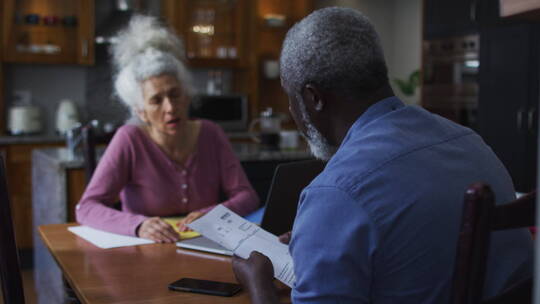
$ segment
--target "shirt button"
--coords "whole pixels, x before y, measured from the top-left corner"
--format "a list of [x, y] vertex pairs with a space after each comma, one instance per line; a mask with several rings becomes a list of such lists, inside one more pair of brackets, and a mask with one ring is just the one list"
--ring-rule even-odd
[[188, 187], [188, 185], [186, 184], [182, 184], [181, 187], [183, 189], [187, 189]]
[[183, 199], [182, 197], [182, 202], [185, 203], [189, 202], [188, 201], [188, 199], [184, 197]]

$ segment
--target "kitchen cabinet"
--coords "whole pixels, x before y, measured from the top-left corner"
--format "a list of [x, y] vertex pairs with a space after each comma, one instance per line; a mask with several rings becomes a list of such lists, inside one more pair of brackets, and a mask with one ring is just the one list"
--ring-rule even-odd
[[4, 89], [4, 66], [1, 60], [1, 54], [0, 56], [0, 113], [2, 113], [2, 115], [0, 115], [0, 134], [5, 134], [5, 124], [6, 126], [5, 119], [5, 114], [3, 113], [6, 113], [5, 109], [4, 94], [5, 96]]
[[[424, 46], [427, 46], [439, 40], [455, 40], [457, 35], [466, 34], [472, 31], [478, 33], [480, 38], [479, 49], [479, 67], [477, 76], [478, 98], [478, 105], [475, 109], [476, 122], [473, 126], [506, 166], [514, 182], [517, 191], [528, 192], [536, 186], [538, 104], [539, 98], [540, 53], [539, 24], [513, 18], [501, 18], [499, 1], [487, 0], [461, 0], [457, 1], [425, 0]], [[423, 59], [425, 65], [433, 60], [433, 55], [424, 48]], [[423, 87], [423, 105], [430, 105], [425, 94], [427, 87]], [[446, 56], [446, 61], [455, 60], [455, 56]], [[453, 113], [440, 113], [451, 119]], [[431, 78], [424, 74], [424, 83]], [[461, 95], [465, 90], [459, 90]], [[459, 118], [455, 121], [462, 122]], [[445, 72], [444, 69], [437, 72]]]
[[86, 188], [87, 181], [86, 177], [86, 173], [84, 168], [71, 168], [66, 170], [67, 194], [67, 222], [76, 222], [75, 212], [75, 208], [82, 196]]
[[[251, 75], [249, 67], [253, 64], [249, 46], [250, 45], [248, 31], [250, 20], [250, 13], [253, 2], [249, 0], [206, 0], [200, 1], [178, 0], [162, 0], [162, 15], [167, 22], [183, 39], [186, 50], [187, 64], [192, 69], [208, 69], [209, 73], [228, 71], [232, 71], [232, 90], [236, 93], [246, 94], [251, 102], [254, 94]], [[252, 111], [253, 107], [248, 110]]]
[[480, 52], [479, 95], [479, 133], [498, 156], [509, 171], [513, 179], [517, 191], [526, 192], [536, 187], [537, 150], [538, 146], [537, 138], [538, 118], [540, 59], [540, 28], [538, 24], [530, 23], [509, 23], [500, 22], [480, 27], [481, 44]]
[[[308, 14], [314, 9], [314, 5], [313, 1], [307, 0], [298, 0], [294, 1], [282, 0], [258, 0], [255, 14], [256, 18], [254, 26], [252, 28], [252, 35], [256, 48], [256, 73], [258, 81], [257, 86], [259, 105], [259, 112], [268, 107], [272, 107], [274, 111], [288, 114], [288, 97], [281, 87], [279, 73], [274, 74], [270, 68], [273, 63], [278, 64], [282, 43], [289, 28]], [[294, 127], [291, 119], [291, 126]]]
[[209, 67], [238, 68], [243, 67], [247, 63], [245, 54], [246, 32], [248, 6], [249, 2], [245, 0], [195, 1], [176, 0], [172, 1], [164, 1], [163, 14], [169, 23], [183, 38], [185, 44], [188, 61], [194, 67]]
[[[4, 134], [5, 132], [5, 108], [4, 95], [5, 97], [4, 88], [4, 73], [3, 56], [2, 51], [0, 51], [0, 113], [2, 113], [2, 115], [0, 115], [0, 134]], [[1, 21], [0, 23], [0, 50], [4, 49], [3, 38], [3, 30], [2, 32], [3, 26]], [[3, 4], [2, 6], [0, 2], [0, 16], [3, 16]]]
[[272, 107], [279, 112], [288, 113], [288, 100], [280, 85], [278, 60], [283, 39], [290, 26], [308, 14], [313, 10], [313, 0], [204, 0], [198, 1], [176, 0], [162, 0], [162, 16], [182, 37], [185, 41], [189, 67], [197, 69], [227, 70], [232, 72], [233, 86], [234, 93], [246, 94], [250, 103], [249, 110], [251, 118], [257, 117], [263, 108]]
[[32, 188], [31, 173], [32, 163], [31, 159], [33, 149], [57, 146], [61, 144], [52, 144], [44, 143], [42, 144], [13, 144], [0, 146], [0, 151], [5, 158], [7, 182], [8, 186], [15, 233], [17, 246], [21, 254], [22, 265], [26, 266], [31, 263], [31, 250], [33, 246], [32, 215]]
[[431, 39], [470, 34], [477, 30], [478, 12], [478, 0], [456, 0], [452, 1], [444, 0], [424, 0], [424, 39]]
[[3, 8], [1, 24], [2, 22], [3, 61], [15, 63], [39, 63], [62, 64], [75, 64], [90, 65], [94, 63], [93, 39], [94, 35], [94, 0], [4, 0], [2, 4]]

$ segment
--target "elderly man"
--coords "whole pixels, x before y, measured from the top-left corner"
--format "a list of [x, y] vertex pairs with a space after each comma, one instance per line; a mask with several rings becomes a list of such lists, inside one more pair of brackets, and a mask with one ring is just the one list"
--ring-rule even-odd
[[[329, 160], [325, 169], [302, 193], [290, 243], [290, 251], [293, 258], [296, 280], [292, 293], [293, 303], [448, 303], [464, 192], [468, 184], [481, 180], [492, 186], [499, 202], [514, 200], [514, 190], [511, 179], [503, 165], [475, 132], [417, 107], [406, 106], [394, 96], [388, 82], [386, 65], [378, 36], [368, 19], [356, 10], [343, 8], [327, 8], [316, 11], [294, 26], [287, 34], [281, 54], [281, 83], [289, 97], [291, 113], [298, 127], [308, 140], [315, 157]], [[494, 296], [514, 281], [532, 275], [532, 242], [527, 230], [494, 233], [490, 250], [485, 296]], [[248, 290], [254, 303], [277, 303], [277, 298], [272, 283], [272, 263], [260, 253], [253, 253], [247, 261], [236, 257], [233, 265], [237, 278]]]

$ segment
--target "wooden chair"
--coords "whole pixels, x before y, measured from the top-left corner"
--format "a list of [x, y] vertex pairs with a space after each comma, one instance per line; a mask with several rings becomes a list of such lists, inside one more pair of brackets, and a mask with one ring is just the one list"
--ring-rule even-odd
[[88, 184], [95, 170], [96, 166], [96, 143], [93, 129], [91, 125], [83, 126], [81, 133], [82, 137], [83, 151], [84, 164], [86, 179], [87, 184]]
[[[89, 124], [82, 127], [81, 132], [81, 137], [83, 149], [83, 155], [84, 165], [86, 180], [86, 184], [89, 183], [97, 165], [96, 154], [96, 142], [92, 126]], [[65, 278], [63, 278], [65, 297], [65, 303], [74, 304], [79, 304], [80, 302], [77, 297], [76, 294]]]
[[16, 304], [25, 303], [23, 284], [18, 253], [15, 238], [11, 212], [10, 202], [8, 192], [4, 162], [3, 158], [0, 155], [0, 272], [1, 276], [2, 292], [4, 303]]
[[[92, 125], [88, 124], [82, 128], [81, 132], [83, 149], [84, 169], [85, 169], [86, 181], [87, 185], [89, 183], [94, 172], [97, 166], [96, 149], [96, 145], [97, 141]], [[122, 206], [120, 200], [113, 205], [114, 209], [118, 210], [122, 210]], [[108, 143], [112, 136], [106, 138]]]
[[501, 294], [493, 298], [482, 301], [483, 289], [485, 278], [491, 231], [534, 226], [535, 225], [536, 191], [528, 194], [514, 201], [501, 205], [495, 205], [494, 195], [489, 186], [481, 183], [475, 183], [468, 188], [465, 194], [462, 220], [456, 255], [456, 261], [454, 272], [451, 304], [476, 304], [481, 303], [488, 304], [513, 303], [511, 304], [532, 303], [532, 277], [517, 283], [509, 287]]

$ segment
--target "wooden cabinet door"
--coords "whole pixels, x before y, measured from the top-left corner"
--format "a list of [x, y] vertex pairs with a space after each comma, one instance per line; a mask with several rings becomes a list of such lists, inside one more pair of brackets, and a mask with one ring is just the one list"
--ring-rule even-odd
[[[4, 87], [3, 53], [3, 51], [0, 51], [0, 114], [1, 112], [0, 119], [0, 134], [5, 134], [5, 118], [7, 115], [5, 114]], [[4, 50], [3, 29], [3, 25], [0, 21], [0, 50]], [[0, 15], [3, 19], [4, 13], [4, 7], [2, 2], [0, 0]]]
[[248, 0], [216, 0], [200, 1], [178, 0], [163, 0], [162, 5], [162, 13], [170, 26], [181, 36], [184, 42], [189, 66], [197, 68], [236, 68], [245, 67], [247, 62], [245, 52], [246, 35], [248, 26]]
[[426, 0], [424, 11], [425, 17], [424, 36], [426, 39], [430, 39], [446, 37], [469, 34], [477, 30], [477, 18], [479, 13], [477, 5], [479, 0], [455, 0], [451, 1], [445, 0]]
[[[259, 93], [259, 102], [257, 112], [253, 113], [255, 117], [259, 115], [259, 112], [268, 107], [272, 107], [274, 111], [288, 115], [289, 111], [288, 97], [282, 88], [279, 77], [269, 77], [264, 67], [270, 62], [274, 61], [278, 62], [283, 41], [288, 30], [297, 22], [310, 13], [314, 8], [313, 0], [297, 0], [293, 1], [283, 0], [257, 0], [256, 14], [256, 23], [254, 28], [252, 41], [256, 47], [256, 62], [255, 67], [258, 81], [257, 86], [257, 90]], [[280, 16], [284, 19], [283, 25], [276, 24], [272, 21]], [[293, 120], [289, 119], [290, 124], [289, 127], [294, 127]]]
[[531, 190], [535, 185], [536, 155], [537, 142], [535, 137], [537, 132], [533, 129], [536, 124], [534, 108], [530, 106], [538, 103], [538, 49], [537, 26], [522, 24], [484, 28], [481, 33], [479, 115], [480, 133], [486, 142], [495, 152], [510, 172], [517, 190], [525, 192]]
[[[276, 61], [279, 56], [283, 40], [289, 27], [311, 12], [314, 7], [313, 0], [210, 0], [200, 1], [178, 0], [162, 0], [162, 14], [169, 25], [175, 29], [185, 41], [188, 64], [191, 68], [226, 70], [232, 71], [232, 87], [234, 92], [247, 95], [250, 103], [249, 111], [251, 118], [258, 117], [262, 108], [271, 107], [278, 112], [288, 113], [288, 100], [280, 85], [279, 77], [265, 77], [263, 68], [267, 61]], [[236, 57], [223, 51], [223, 46], [233, 46], [236, 51]], [[202, 33], [210, 31], [208, 25], [212, 25], [213, 34], [210, 41]], [[228, 14], [222, 13], [229, 10]]]
[[3, 32], [3, 53], [4, 61], [20, 63], [82, 64], [93, 64], [94, 0], [4, 0], [2, 4], [3, 8], [2, 20]]
[[14, 227], [17, 245], [20, 250], [29, 249], [33, 247], [32, 214], [32, 150], [38, 148], [46, 148], [58, 145], [49, 145], [43, 144], [39, 145], [29, 144], [16, 144], [0, 147], [0, 153], [5, 153], [7, 183], [8, 185]]
[[12, 209], [13, 221], [17, 245], [21, 249], [32, 248], [32, 208], [31, 185], [31, 157], [32, 145], [11, 145], [7, 147], [7, 164], [6, 168], [7, 176], [7, 181]]
[[78, 0], [78, 6], [80, 25], [78, 28], [77, 37], [77, 56], [76, 63], [83, 65], [93, 65], [95, 61], [94, 50], [94, 39], [95, 35], [94, 14], [95, 10], [94, 5], [95, 5], [94, 0]]

